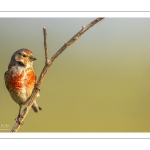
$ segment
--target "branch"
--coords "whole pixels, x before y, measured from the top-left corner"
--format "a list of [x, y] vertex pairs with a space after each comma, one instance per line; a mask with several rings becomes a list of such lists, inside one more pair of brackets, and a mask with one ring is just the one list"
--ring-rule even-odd
[[47, 45], [46, 29], [45, 27], [43, 28], [44, 38], [45, 57], [46, 61], [45, 59], [45, 65], [37, 81], [36, 87], [34, 89], [32, 93], [30, 99], [29, 97], [29, 101], [22, 112], [20, 118], [19, 116], [20, 123], [16, 122], [14, 126], [11, 131], [12, 132], [17, 132], [20, 127], [20, 126], [23, 122], [31, 107], [33, 103], [36, 98], [39, 91], [40, 85], [41, 87], [42, 82], [47, 71], [52, 64], [55, 59], [66, 49], [72, 44], [79, 39], [81, 35], [97, 23], [103, 19], [105, 18], [98, 18], [96, 19], [87, 25], [86, 26], [82, 26], [82, 29], [77, 33], [66, 43], [64, 43], [64, 45], [50, 58], [48, 58]]
[[44, 42], [45, 54], [45, 58], [47, 64], [48, 62], [48, 56], [47, 43], [47, 37], [46, 28], [44, 26], [43, 30], [44, 36]]
[[66, 43], [64, 43], [64, 44], [51, 58], [51, 62], [53, 62], [64, 50], [72, 44], [79, 39], [80, 36], [90, 28], [103, 19], [105, 18], [98, 18], [96, 19], [90, 23], [86, 26], [82, 26], [82, 29], [76, 34]]

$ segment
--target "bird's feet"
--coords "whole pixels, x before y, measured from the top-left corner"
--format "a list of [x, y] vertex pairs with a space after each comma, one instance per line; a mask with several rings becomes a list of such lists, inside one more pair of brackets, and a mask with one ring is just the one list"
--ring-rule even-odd
[[23, 125], [24, 122], [20, 122], [22, 121], [19, 119], [24, 118], [20, 115], [18, 115], [17, 118], [15, 118], [16, 123], [20, 124], [18, 125]]
[[36, 83], [35, 85], [35, 89], [39, 90], [40, 93], [40, 87], [39, 89]]

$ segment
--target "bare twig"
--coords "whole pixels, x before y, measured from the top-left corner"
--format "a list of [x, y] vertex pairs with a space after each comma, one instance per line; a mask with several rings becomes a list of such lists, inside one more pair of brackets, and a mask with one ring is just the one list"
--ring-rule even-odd
[[51, 62], [53, 62], [63, 51], [73, 43], [78, 40], [81, 35], [94, 25], [103, 19], [105, 18], [98, 18], [96, 19], [90, 23], [86, 26], [82, 26], [82, 29], [77, 33], [66, 43], [64, 43], [64, 44], [51, 58]]
[[23, 122], [31, 107], [33, 103], [36, 98], [39, 91], [39, 89], [46, 73], [49, 68], [52, 64], [53, 61], [66, 49], [77, 40], [78, 40], [80, 36], [90, 28], [103, 19], [104, 18], [97, 18], [86, 26], [82, 26], [82, 29], [76, 34], [66, 43], [49, 59], [48, 57], [47, 46], [46, 34], [46, 30], [45, 26], [43, 29], [44, 35], [44, 40], [45, 56], [46, 62], [44, 67], [38, 79], [36, 86], [33, 91], [28, 103], [27, 104], [21, 114], [20, 119], [19, 117], [20, 123], [16, 122], [16, 123], [12, 129], [11, 132], [17, 132], [19, 128], [21, 123]]
[[47, 64], [48, 62], [48, 55], [47, 42], [47, 37], [46, 28], [44, 26], [43, 30], [44, 36], [44, 41], [45, 55], [45, 60]]

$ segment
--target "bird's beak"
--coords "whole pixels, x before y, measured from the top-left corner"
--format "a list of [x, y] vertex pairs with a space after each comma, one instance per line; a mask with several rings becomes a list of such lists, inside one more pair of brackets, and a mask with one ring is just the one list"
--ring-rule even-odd
[[31, 61], [33, 61], [37, 59], [33, 56], [31, 56], [29, 57]]

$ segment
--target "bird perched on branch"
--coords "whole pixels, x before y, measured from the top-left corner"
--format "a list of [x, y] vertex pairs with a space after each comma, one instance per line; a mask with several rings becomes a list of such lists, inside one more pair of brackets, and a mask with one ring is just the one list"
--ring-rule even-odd
[[[23, 48], [21, 49], [16, 51], [12, 56], [10, 62], [8, 66], [8, 69], [5, 73], [4, 77], [6, 86], [11, 97], [18, 105], [19, 103], [19, 113], [17, 118], [21, 117], [20, 116], [21, 109], [22, 105], [25, 105], [28, 101], [36, 84], [36, 76], [33, 67], [33, 61], [36, 60], [36, 59], [31, 51], [25, 48]], [[32, 107], [35, 113], [42, 109], [40, 108], [36, 102], [35, 100], [32, 106]]]

